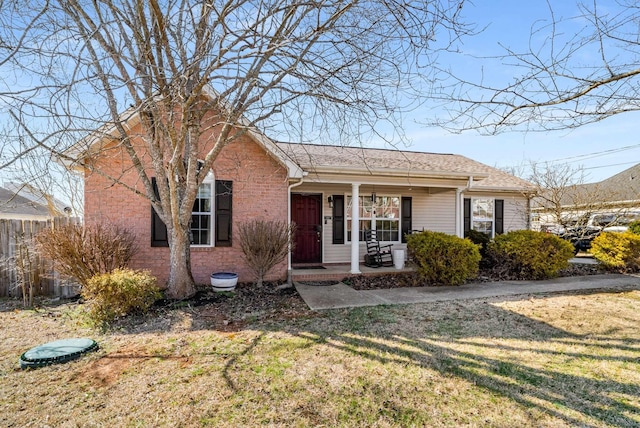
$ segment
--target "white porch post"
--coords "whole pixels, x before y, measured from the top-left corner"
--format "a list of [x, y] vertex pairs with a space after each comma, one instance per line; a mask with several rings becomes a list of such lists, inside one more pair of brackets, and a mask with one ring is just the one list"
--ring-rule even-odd
[[463, 237], [464, 233], [463, 228], [463, 200], [462, 202], [463, 196], [463, 189], [457, 187], [456, 191], [455, 206], [455, 232], [457, 237]]
[[352, 202], [351, 225], [351, 267], [350, 274], [360, 274], [359, 265], [359, 189], [360, 183], [352, 183]]

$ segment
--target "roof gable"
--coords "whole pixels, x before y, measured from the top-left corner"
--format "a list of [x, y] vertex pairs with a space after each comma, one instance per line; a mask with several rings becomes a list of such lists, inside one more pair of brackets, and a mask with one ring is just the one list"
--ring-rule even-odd
[[[303, 173], [299, 165], [292, 161], [287, 155], [277, 148], [274, 142], [250, 123], [244, 116], [240, 118], [239, 125], [243, 126], [248, 132], [252, 139], [265, 150], [267, 154], [286, 167], [290, 178], [301, 178]], [[115, 137], [117, 134], [116, 128], [112, 123], [107, 123], [87, 136], [70, 148], [65, 151], [65, 154], [72, 158], [78, 159], [85, 154], [91, 153], [94, 148], [100, 146], [104, 140], [110, 136]], [[131, 107], [119, 115], [119, 120], [122, 121], [125, 129], [130, 130], [140, 122], [139, 111], [135, 107]], [[217, 96], [216, 91], [207, 84], [203, 91], [204, 95], [214, 100]], [[60, 162], [66, 164], [71, 163], [67, 160], [59, 158]]]

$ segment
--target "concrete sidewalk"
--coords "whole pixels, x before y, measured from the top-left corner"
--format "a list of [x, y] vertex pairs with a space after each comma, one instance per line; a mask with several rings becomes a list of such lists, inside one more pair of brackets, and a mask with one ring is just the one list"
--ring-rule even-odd
[[632, 275], [607, 274], [576, 277], [567, 277], [541, 281], [507, 281], [467, 284], [460, 286], [419, 287], [386, 289], [358, 291], [342, 283], [330, 286], [312, 286], [294, 283], [299, 294], [312, 310], [331, 309], [383, 305], [423, 303], [452, 300], [471, 299], [582, 290], [613, 289], [621, 288], [640, 289], [640, 277]]

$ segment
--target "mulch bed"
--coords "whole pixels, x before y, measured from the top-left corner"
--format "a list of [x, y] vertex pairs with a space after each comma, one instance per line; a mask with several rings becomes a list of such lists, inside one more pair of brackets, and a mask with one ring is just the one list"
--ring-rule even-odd
[[237, 331], [242, 329], [250, 322], [271, 320], [275, 321], [296, 318], [317, 316], [304, 302], [293, 287], [288, 287], [280, 283], [264, 283], [261, 288], [252, 283], [239, 283], [234, 292], [215, 292], [208, 286], [201, 286], [193, 298], [177, 301], [165, 300], [157, 301], [154, 310], [158, 316], [176, 310], [186, 310], [193, 315], [194, 321], [203, 327], [217, 329], [223, 331]]
[[[405, 273], [395, 273], [386, 275], [374, 276], [364, 276], [362, 275], [343, 279], [343, 282], [356, 290], [366, 290], [385, 289], [405, 287], [413, 287], [436, 286], [440, 284], [430, 284], [420, 280], [416, 273], [411, 272]], [[560, 272], [560, 277], [581, 276], [608, 273], [601, 269], [598, 265], [576, 264], [571, 264], [568, 268]], [[505, 276], [488, 270], [481, 270], [478, 277], [471, 282], [484, 282], [506, 280], [522, 280], [522, 278]]]

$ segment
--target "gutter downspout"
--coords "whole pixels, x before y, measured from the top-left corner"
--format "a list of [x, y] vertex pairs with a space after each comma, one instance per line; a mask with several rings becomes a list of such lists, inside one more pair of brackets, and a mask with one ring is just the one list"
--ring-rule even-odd
[[527, 196], [527, 230], [532, 230], [532, 222], [533, 224], [532, 217], [532, 213], [531, 202], [532, 196], [528, 195]]
[[466, 188], [456, 188], [455, 211], [455, 232], [457, 237], [463, 238], [464, 236], [463, 214], [462, 210], [464, 205], [463, 202], [463, 193], [471, 189], [473, 184], [473, 176], [469, 175], [468, 182]]
[[[291, 223], [291, 192], [292, 188], [296, 187], [303, 184], [304, 179], [309, 173], [303, 170], [303, 175], [298, 182], [288, 185], [287, 202], [287, 223], [290, 227]], [[289, 246], [287, 260], [287, 283], [292, 286], [292, 252], [291, 243], [289, 243]]]

